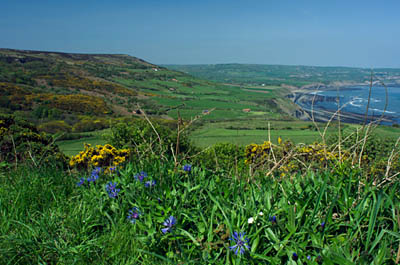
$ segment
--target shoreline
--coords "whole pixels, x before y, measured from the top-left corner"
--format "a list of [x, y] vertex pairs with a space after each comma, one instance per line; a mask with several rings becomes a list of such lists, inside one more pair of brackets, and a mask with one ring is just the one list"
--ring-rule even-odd
[[[312, 116], [316, 122], [327, 122], [331, 119], [337, 121], [339, 115], [335, 114], [338, 110], [336, 109], [328, 109], [320, 106], [316, 106], [315, 103], [321, 101], [334, 102], [338, 99], [336, 97], [321, 95], [315, 93], [316, 89], [324, 91], [341, 90], [361, 90], [361, 88], [353, 87], [338, 87], [326, 86], [322, 89], [316, 86], [312, 87], [297, 89], [292, 90], [287, 96], [299, 109], [295, 114], [296, 118], [303, 120], [312, 120]], [[379, 120], [381, 124], [387, 125], [391, 125], [399, 123], [399, 117], [387, 114], [371, 115], [365, 116], [365, 114], [344, 111], [340, 111], [340, 122], [355, 124], [367, 122], [375, 122]], [[361, 85], [365, 86], [365, 84], [351, 84], [354, 86]], [[333, 114], [337, 117], [332, 118]], [[314, 108], [312, 106], [314, 102]]]

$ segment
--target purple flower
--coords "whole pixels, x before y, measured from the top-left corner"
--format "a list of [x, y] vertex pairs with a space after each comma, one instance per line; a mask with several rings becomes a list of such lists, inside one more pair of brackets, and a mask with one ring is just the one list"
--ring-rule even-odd
[[191, 167], [193, 167], [189, 164], [187, 164], [183, 166], [183, 170], [186, 172], [190, 172], [191, 171]]
[[176, 219], [175, 217], [171, 216], [165, 220], [163, 224], [167, 228], [163, 228], [162, 231], [165, 235], [166, 233], [171, 231], [173, 226], [175, 225], [177, 220]]
[[148, 176], [146, 172], [142, 171], [141, 172], [135, 175], [134, 177], [135, 179], [140, 181], [141, 182]]
[[273, 216], [268, 219], [273, 223], [273, 224], [277, 222], [277, 220], [276, 216]]
[[138, 218], [139, 218], [141, 214], [138, 208], [136, 207], [135, 207], [131, 209], [128, 214], [127, 218], [131, 223], [135, 223]]
[[307, 257], [308, 260], [311, 260], [311, 256], [309, 254]]
[[233, 246], [228, 247], [231, 248], [229, 249], [235, 252], [235, 255], [242, 254], [244, 254], [246, 249], [249, 250], [250, 250], [249, 241], [249, 239], [245, 238], [245, 233], [243, 232], [239, 232], [239, 233], [235, 231], [232, 238], [229, 238], [229, 240], [235, 241], [233, 242], [237, 244]]
[[292, 255], [292, 259], [295, 261], [299, 260], [298, 259], [298, 257], [297, 253], [294, 252]]
[[325, 222], [322, 222], [320, 226], [321, 230], [324, 230], [325, 226]]
[[110, 183], [106, 184], [106, 190], [110, 198], [115, 198], [117, 197], [120, 190], [116, 188], [117, 183], [108, 182]]
[[77, 186], [82, 186], [84, 184], [85, 180], [85, 178], [81, 177], [79, 183], [78, 181]]
[[146, 181], [145, 183], [145, 187], [152, 187], [156, 185], [156, 181], [154, 180], [150, 181]]

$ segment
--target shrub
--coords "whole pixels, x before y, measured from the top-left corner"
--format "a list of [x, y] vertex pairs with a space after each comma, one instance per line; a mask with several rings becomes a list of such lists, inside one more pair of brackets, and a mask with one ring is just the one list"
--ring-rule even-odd
[[109, 126], [108, 120], [99, 118], [99, 119], [92, 120], [94, 119], [88, 119], [82, 120], [78, 122], [75, 124], [74, 125], [72, 129], [75, 132], [88, 132], [102, 129], [110, 127]]
[[202, 166], [210, 170], [215, 170], [220, 169], [228, 171], [236, 168], [240, 169], [244, 167], [244, 148], [231, 143], [218, 143], [207, 149], [194, 158], [193, 162]]
[[[131, 122], [125, 123], [117, 123], [111, 127], [111, 132], [106, 137], [109, 143], [118, 148], [128, 148], [135, 152], [138, 156], [149, 156], [150, 154], [159, 156], [164, 154], [168, 155], [172, 155], [171, 149], [175, 151], [176, 149], [177, 137], [177, 133], [167, 127], [154, 122], [153, 121], [154, 130], [150, 123], [142, 119], [138, 119]], [[191, 153], [194, 149], [186, 134], [181, 134], [179, 138], [179, 153]]]
[[346, 150], [342, 150], [340, 155], [338, 150], [330, 150], [327, 146], [320, 143], [315, 143], [307, 145], [295, 145], [289, 141], [283, 142], [279, 137], [278, 141], [278, 145], [274, 145], [269, 141], [265, 141], [262, 145], [254, 144], [247, 145], [245, 149], [246, 163], [252, 166], [253, 169], [274, 169], [280, 172], [282, 176], [288, 173], [293, 173], [301, 169], [305, 169], [318, 170], [326, 168], [339, 162], [349, 161], [350, 155]]
[[77, 155], [72, 157], [69, 163], [70, 167], [76, 167], [79, 169], [87, 169], [95, 167], [102, 167], [100, 168], [106, 167], [108, 168], [112, 166], [116, 166], [124, 162], [128, 157], [131, 151], [127, 149], [121, 149], [119, 150], [112, 146], [108, 144], [104, 145], [105, 146], [98, 145], [92, 148], [90, 144], [84, 144], [84, 150]]
[[64, 121], [48, 121], [50, 122], [42, 123], [42, 124], [38, 126], [38, 130], [44, 132], [53, 134], [63, 132], [71, 132], [71, 126], [69, 125]]
[[13, 116], [0, 115], [0, 161], [13, 162], [19, 163], [20, 162], [32, 162], [35, 166], [39, 166], [43, 163], [54, 163], [62, 165], [65, 165], [67, 160], [66, 156], [59, 150], [58, 146], [53, 144], [53, 139], [44, 133], [40, 133], [34, 125], [24, 120], [16, 118]]

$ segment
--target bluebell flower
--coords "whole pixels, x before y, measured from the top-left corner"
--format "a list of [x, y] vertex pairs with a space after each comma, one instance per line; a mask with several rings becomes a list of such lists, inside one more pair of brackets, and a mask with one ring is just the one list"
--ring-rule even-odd
[[186, 172], [190, 172], [191, 170], [192, 165], [188, 164], [187, 164], [183, 166], [183, 170]]
[[85, 178], [81, 177], [79, 183], [78, 181], [77, 186], [82, 186], [84, 184], [85, 180]]
[[110, 198], [115, 198], [117, 197], [120, 190], [116, 188], [117, 183], [108, 182], [110, 183], [106, 184], [106, 190]]
[[145, 183], [145, 187], [152, 187], [156, 185], [156, 181], [154, 180], [150, 181], [146, 181]]
[[249, 239], [245, 238], [245, 233], [243, 232], [239, 232], [239, 233], [235, 231], [232, 238], [229, 238], [229, 240], [234, 241], [235, 244], [236, 245], [228, 247], [231, 248], [229, 249], [235, 252], [235, 255], [242, 254], [244, 254], [246, 249], [249, 250], [250, 250], [249, 241]]
[[292, 255], [292, 259], [295, 261], [299, 260], [298, 259], [298, 257], [297, 253], [294, 252]]
[[135, 179], [140, 181], [141, 182], [148, 176], [146, 172], [142, 171], [141, 172], [135, 175], [134, 177]]
[[173, 226], [175, 225], [177, 220], [176, 219], [175, 217], [171, 216], [165, 220], [163, 224], [167, 228], [163, 228], [162, 231], [165, 235], [166, 233], [171, 231]]
[[138, 208], [136, 207], [135, 207], [131, 209], [128, 214], [127, 219], [132, 223], [136, 223], [136, 221], [140, 216], [141, 214]]

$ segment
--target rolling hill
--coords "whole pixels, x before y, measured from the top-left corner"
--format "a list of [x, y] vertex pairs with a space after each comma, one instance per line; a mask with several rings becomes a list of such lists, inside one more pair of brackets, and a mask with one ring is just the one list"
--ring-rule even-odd
[[[140, 115], [139, 106], [148, 114], [168, 119], [177, 118], [178, 114], [187, 119], [202, 113], [205, 120], [219, 121], [220, 120], [257, 118], [267, 116], [273, 119], [292, 119], [290, 115], [296, 111], [296, 106], [282, 96], [287, 91], [280, 87], [257, 88], [226, 85], [196, 78], [184, 73], [158, 66], [132, 56], [115, 54], [78, 54], [53, 52], [0, 49], [0, 112], [22, 116], [49, 130], [57, 128], [68, 131], [84, 131], [88, 129], [100, 129], [106, 125], [109, 118], [125, 116]], [[97, 125], [92, 123], [97, 120]]]

